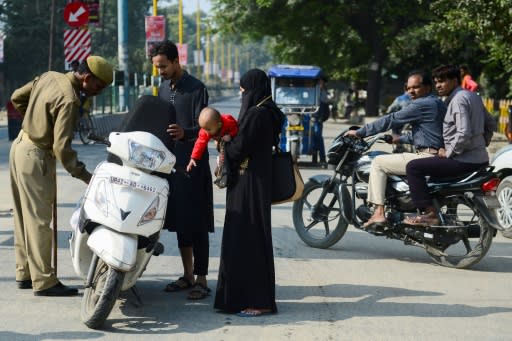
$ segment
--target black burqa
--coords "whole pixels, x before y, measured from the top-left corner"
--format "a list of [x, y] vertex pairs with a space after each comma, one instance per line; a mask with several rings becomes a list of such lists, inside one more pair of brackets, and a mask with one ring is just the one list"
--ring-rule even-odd
[[[174, 107], [169, 103], [157, 97], [146, 95], [140, 97], [134, 104], [133, 108], [126, 114], [122, 122], [118, 131], [122, 132], [143, 131], [148, 132], [158, 137], [171, 152], [174, 152], [174, 142], [166, 130], [169, 125], [176, 122], [176, 113]], [[109, 154], [107, 160], [110, 162], [121, 164], [121, 160], [113, 154]], [[166, 178], [170, 182], [173, 175], [160, 173], [156, 175]], [[169, 212], [170, 201], [168, 201], [167, 212]], [[169, 215], [166, 213], [166, 223]]]
[[[245, 90], [242, 94], [242, 105], [239, 116], [239, 131], [237, 136], [225, 145], [225, 157], [229, 160], [232, 171], [227, 190], [225, 220], [222, 241], [219, 274], [214, 307], [225, 312], [238, 312], [246, 308], [267, 309], [277, 312], [275, 300], [275, 277], [271, 228], [272, 148], [277, 143], [284, 116], [271, 99], [270, 80], [262, 70], [254, 69], [247, 72], [240, 81], [241, 87]], [[241, 170], [246, 163], [247, 169]]]

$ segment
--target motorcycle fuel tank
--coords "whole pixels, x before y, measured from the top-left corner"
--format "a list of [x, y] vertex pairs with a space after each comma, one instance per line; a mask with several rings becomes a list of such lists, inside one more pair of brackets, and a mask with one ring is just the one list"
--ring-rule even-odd
[[371, 166], [371, 164], [374, 158], [380, 155], [385, 155], [390, 154], [382, 151], [381, 151], [372, 151], [367, 154], [362, 156], [357, 162], [356, 169], [356, 175], [359, 181], [362, 181], [368, 183]]

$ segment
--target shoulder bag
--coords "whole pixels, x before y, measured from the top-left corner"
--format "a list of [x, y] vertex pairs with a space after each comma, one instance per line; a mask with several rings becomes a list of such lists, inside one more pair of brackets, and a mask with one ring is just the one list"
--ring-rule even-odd
[[303, 181], [296, 163], [294, 163], [290, 152], [281, 152], [278, 148], [272, 156], [272, 204], [279, 204], [298, 200], [302, 195], [304, 187], [304, 183]]

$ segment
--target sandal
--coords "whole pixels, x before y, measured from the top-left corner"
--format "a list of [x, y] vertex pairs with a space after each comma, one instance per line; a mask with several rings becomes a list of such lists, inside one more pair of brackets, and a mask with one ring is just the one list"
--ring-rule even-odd
[[196, 283], [193, 287], [193, 288], [189, 293], [187, 297], [187, 299], [192, 300], [198, 300], [203, 299], [210, 295], [211, 289], [204, 285], [200, 283]]
[[194, 284], [186, 278], [182, 276], [179, 279], [168, 284], [166, 286], [164, 289], [165, 292], [175, 292], [185, 290], [191, 288]]
[[384, 218], [378, 219], [370, 218], [369, 220], [362, 225], [362, 227], [366, 229], [372, 227], [377, 227], [386, 226], [387, 224], [387, 220]]
[[405, 218], [403, 222], [406, 224], [416, 226], [435, 226], [440, 224], [440, 220], [437, 217], [430, 214], [426, 214], [424, 215], [419, 215]]

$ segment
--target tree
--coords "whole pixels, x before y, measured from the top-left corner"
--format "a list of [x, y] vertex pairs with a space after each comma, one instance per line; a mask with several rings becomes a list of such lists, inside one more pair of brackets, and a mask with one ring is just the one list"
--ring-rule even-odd
[[273, 38], [273, 53], [284, 62], [303, 64], [317, 64], [334, 77], [347, 77], [354, 80], [366, 78], [368, 95], [366, 106], [367, 115], [377, 115], [382, 68], [388, 60], [391, 46], [400, 34], [415, 27], [423, 26], [432, 19], [429, 9], [430, 1], [415, 0], [411, 1], [395, 0], [352, 0], [342, 1], [332, 0], [316, 1], [298, 0], [294, 1], [280, 0], [213, 0], [216, 21], [224, 32], [239, 32], [251, 38], [261, 38], [268, 35]]
[[[463, 60], [476, 67], [490, 78], [490, 88], [489, 95], [503, 96], [512, 94], [512, 81], [508, 80], [512, 77], [512, 54], [509, 49], [512, 44], [512, 2], [508, 0], [437, 0], [432, 5], [432, 10], [438, 19], [430, 24], [427, 28], [439, 43], [442, 52], [451, 51], [471, 46], [476, 53], [467, 54]], [[503, 85], [509, 82], [509, 92]]]
[[[22, 1], [18, 0], [2, 0], [0, 4], [0, 18], [4, 25], [5, 40], [4, 44], [5, 48], [3, 70], [5, 75], [7, 97], [17, 87], [27, 82], [35, 76], [48, 70], [49, 44], [50, 38], [49, 34], [51, 0]], [[101, 55], [115, 64], [117, 63], [117, 1], [101, 0], [100, 5], [100, 26], [89, 28], [92, 34], [92, 53]], [[145, 37], [144, 18], [152, 4], [152, 0], [128, 0], [129, 16], [129, 38], [128, 49], [130, 53], [129, 59], [131, 71], [143, 71], [145, 59]], [[63, 19], [64, 1], [59, 1], [57, 10], [55, 14], [55, 22], [53, 52], [54, 59], [52, 64], [55, 71], [64, 71], [64, 58], [63, 35], [64, 30], [68, 28]]]

